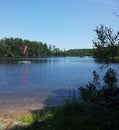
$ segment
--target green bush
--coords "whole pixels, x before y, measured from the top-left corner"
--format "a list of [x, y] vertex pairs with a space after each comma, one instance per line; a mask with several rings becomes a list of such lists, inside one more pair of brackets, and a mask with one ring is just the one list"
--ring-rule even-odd
[[103, 78], [103, 80], [105, 84], [103, 85], [102, 85], [100, 89], [96, 87], [99, 86], [96, 84], [100, 84], [99, 80], [99, 76], [94, 70], [93, 74], [94, 78], [93, 76], [93, 80], [92, 84], [90, 81], [88, 84], [87, 83], [85, 87], [80, 87], [79, 90], [80, 95], [82, 100], [85, 101], [92, 102], [96, 102], [104, 100], [105, 102], [105, 100], [111, 98], [109, 97], [118, 96], [119, 94], [119, 89], [117, 85], [118, 78], [116, 77], [118, 76], [116, 71], [114, 69], [110, 68], [109, 68], [105, 74]]

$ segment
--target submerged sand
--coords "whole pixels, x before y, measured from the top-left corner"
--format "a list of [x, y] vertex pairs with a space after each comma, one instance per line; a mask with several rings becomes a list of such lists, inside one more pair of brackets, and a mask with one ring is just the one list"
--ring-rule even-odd
[[15, 115], [19, 116], [27, 113], [30, 113], [31, 111], [43, 109], [44, 105], [44, 104], [40, 102], [35, 99], [11, 99], [5, 100], [7, 99], [3, 99], [1, 100], [0, 98], [0, 117], [8, 117], [10, 115]]

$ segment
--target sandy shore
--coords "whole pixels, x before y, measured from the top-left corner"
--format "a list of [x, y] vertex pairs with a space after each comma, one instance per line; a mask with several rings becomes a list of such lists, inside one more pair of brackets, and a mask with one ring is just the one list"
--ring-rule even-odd
[[24, 115], [26, 116], [31, 114], [33, 111], [40, 110], [44, 108], [44, 104], [39, 102], [38, 100], [34, 99], [21, 99], [23, 100], [19, 99], [9, 99], [5, 100], [7, 99], [2, 100], [4, 99], [0, 100], [0, 130], [8, 130], [14, 128], [21, 127], [25, 125], [29, 125], [28, 124], [21, 122], [17, 120], [16, 119]]
[[43, 109], [45, 106], [43, 103], [38, 101], [39, 100], [33, 99], [9, 99], [5, 100], [7, 99], [2, 100], [4, 99], [0, 100], [0, 118], [7, 118], [19, 116], [26, 114], [29, 114], [33, 111]]
[[17, 106], [13, 107], [15, 106], [8, 106], [3, 109], [4, 108], [0, 109], [0, 130], [8, 130], [14, 128], [19, 128], [25, 126], [23, 125], [27, 125], [27, 124], [17, 120], [16, 119], [24, 115], [26, 116], [31, 114], [33, 112], [31, 111], [39, 110], [44, 108], [44, 106], [41, 102], [41, 104], [30, 104], [28, 103], [24, 106], [17, 105], [19, 106], [15, 107]]

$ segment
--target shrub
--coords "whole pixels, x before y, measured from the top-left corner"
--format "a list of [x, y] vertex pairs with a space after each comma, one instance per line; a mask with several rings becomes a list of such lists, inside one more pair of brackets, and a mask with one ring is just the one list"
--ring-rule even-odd
[[97, 89], [98, 84], [100, 84], [99, 80], [99, 76], [96, 72], [95, 70], [93, 73], [93, 80], [92, 84], [90, 81], [88, 84], [87, 83], [85, 87], [80, 87], [79, 90], [80, 95], [82, 100], [85, 101], [92, 102], [92, 103], [100, 101], [103, 101], [101, 100], [105, 101], [105, 100], [115, 96], [119, 96], [119, 89], [117, 85], [118, 78], [116, 77], [118, 76], [116, 71], [114, 69], [110, 68], [109, 68], [105, 74], [103, 78], [103, 79], [105, 83], [105, 85], [101, 86], [100, 90], [98, 87]]

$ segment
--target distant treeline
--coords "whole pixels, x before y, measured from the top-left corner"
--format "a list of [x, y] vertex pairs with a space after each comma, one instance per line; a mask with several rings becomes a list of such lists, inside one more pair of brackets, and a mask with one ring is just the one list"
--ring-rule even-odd
[[65, 55], [68, 56], [82, 56], [80, 57], [85, 56], [93, 56], [93, 49], [71, 49], [66, 51], [65, 50]]
[[40, 57], [55, 56], [62, 56], [64, 55], [64, 51], [60, 50], [60, 49], [55, 47], [55, 45], [49, 45], [49, 46], [45, 43], [34, 41], [24, 40], [20, 38], [14, 38], [10, 37], [12, 38], [4, 38], [0, 40], [0, 56], [3, 57], [23, 57], [23, 48], [26, 44], [28, 47], [28, 48], [26, 56], [29, 57]]
[[10, 37], [12, 38], [6, 38], [0, 39], [0, 57], [21, 57], [25, 56], [23, 54], [23, 48], [26, 44], [28, 47], [26, 55], [28, 57], [40, 57], [57, 56], [91, 56], [93, 53], [93, 49], [72, 49], [65, 51], [66, 50], [61, 50], [58, 48], [54, 46], [56, 45], [49, 45], [49, 47], [46, 43], [34, 41], [26, 40], [24, 40], [20, 38], [14, 38]]

